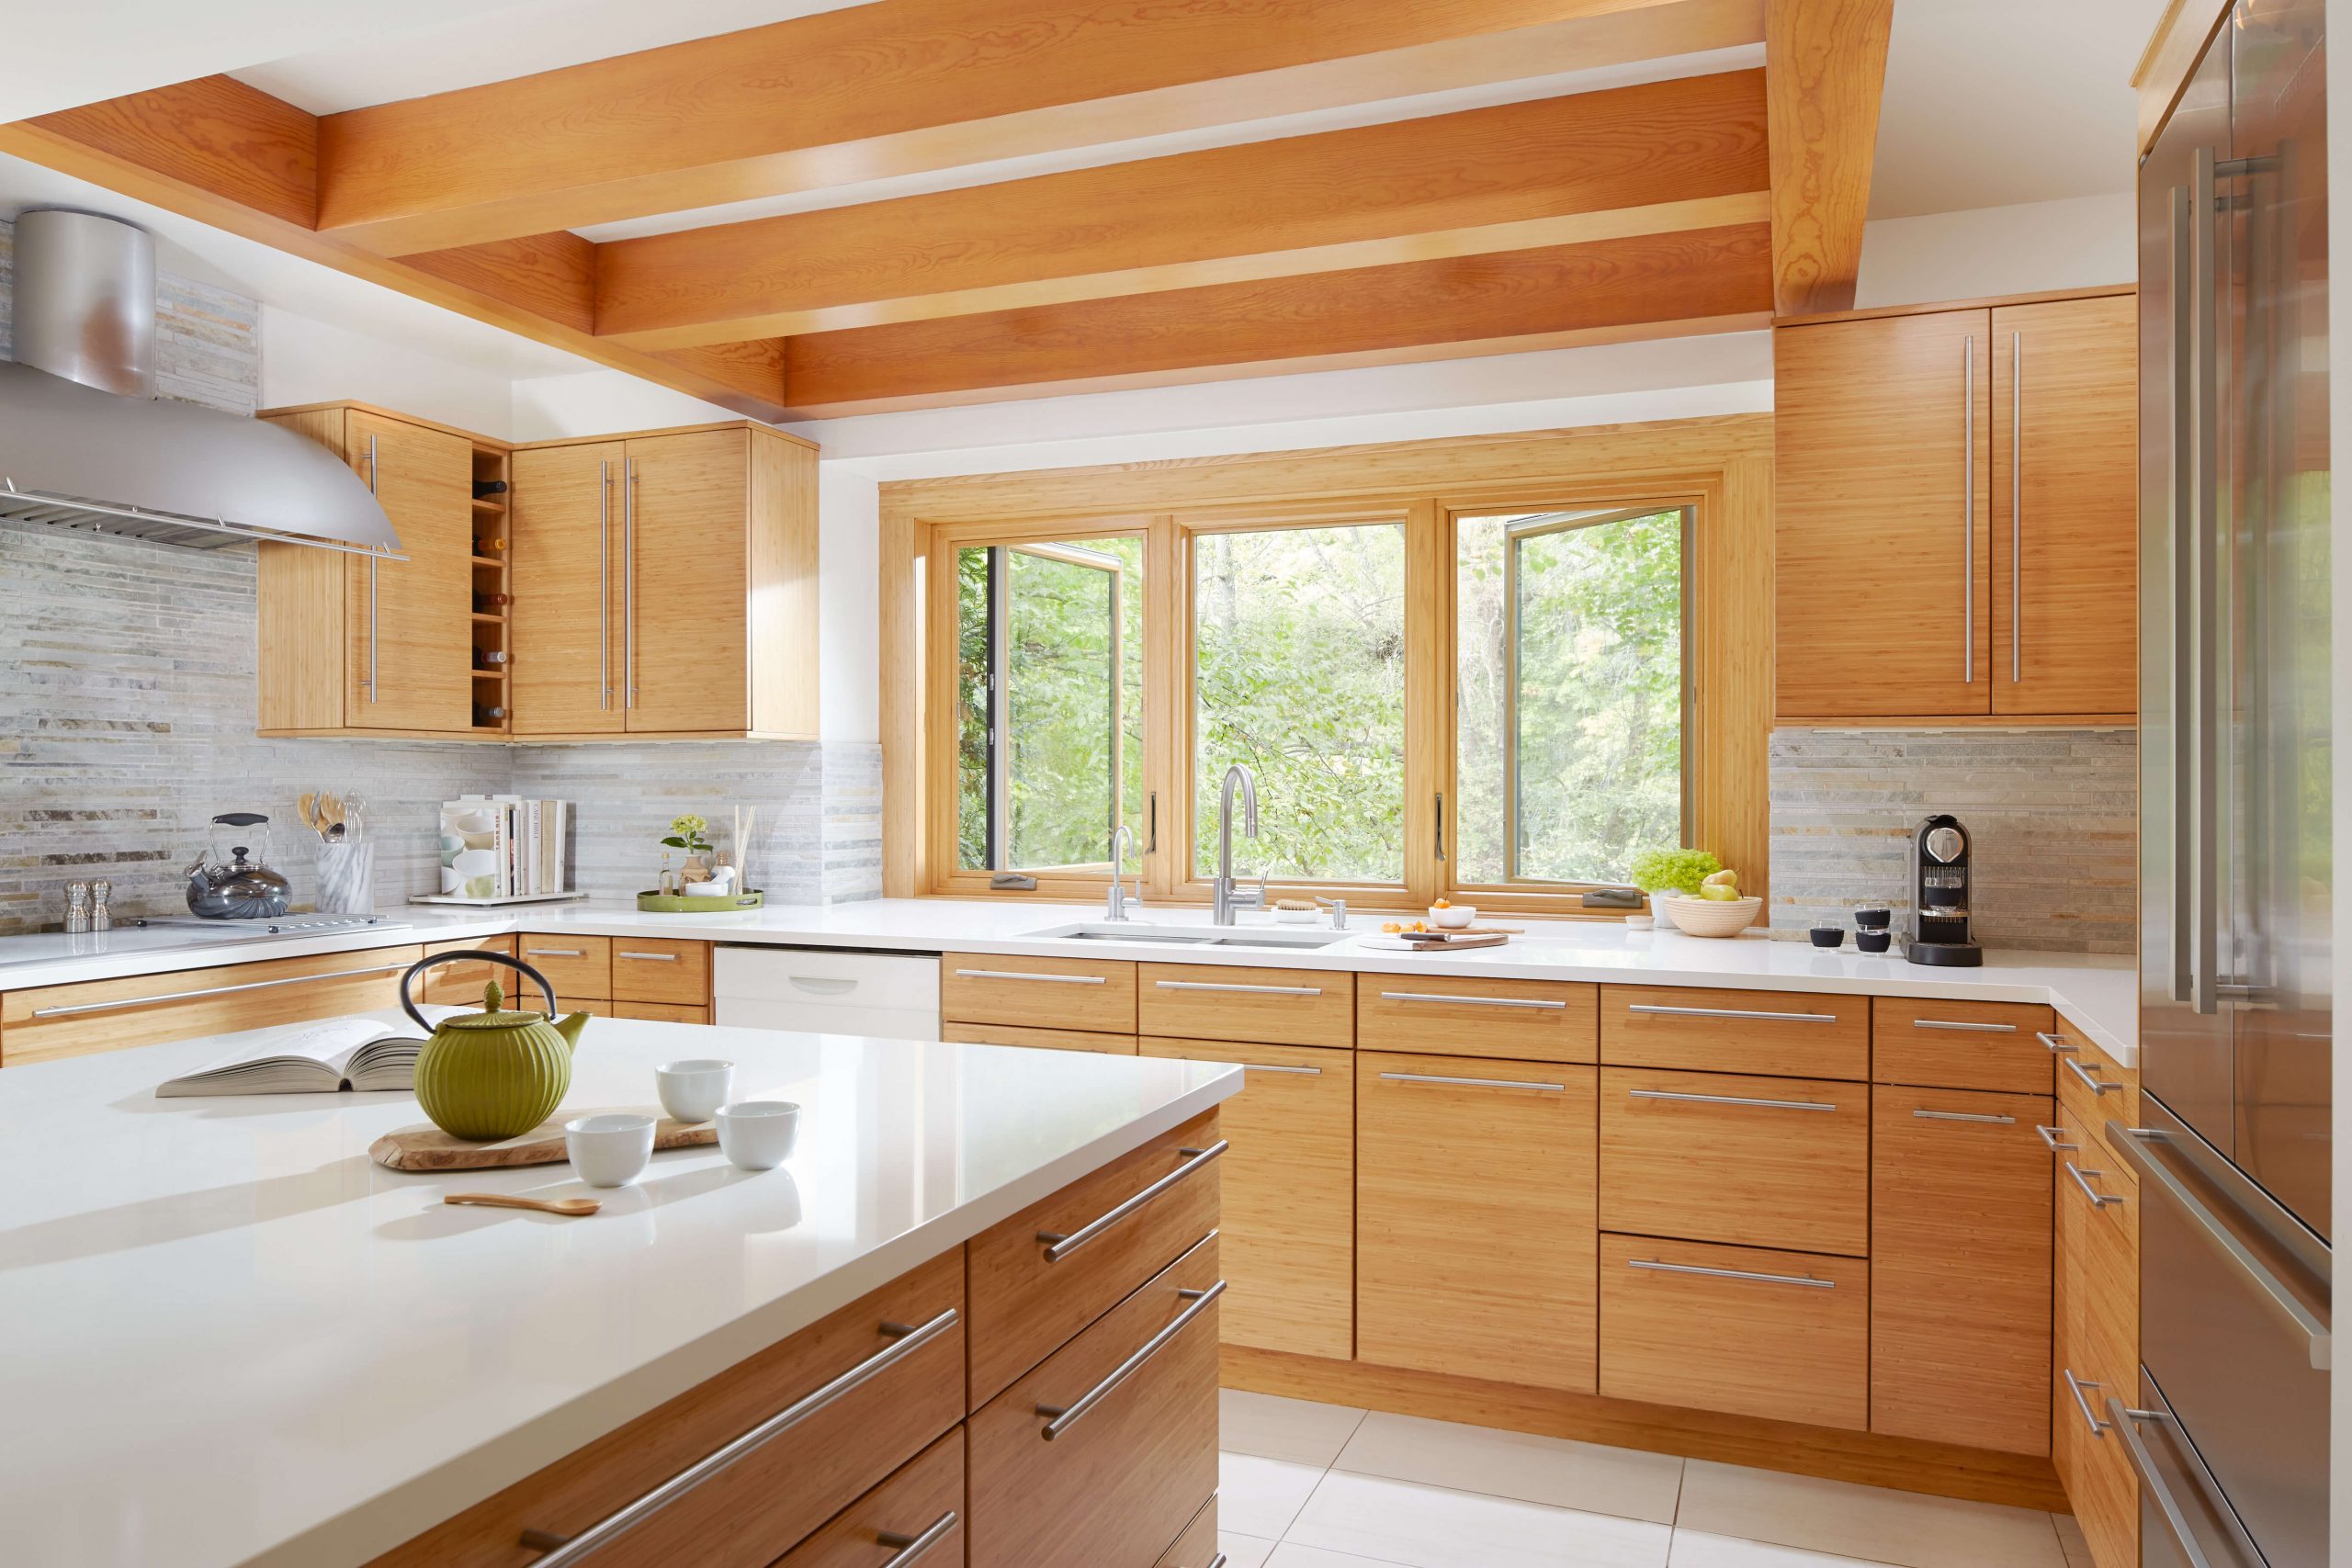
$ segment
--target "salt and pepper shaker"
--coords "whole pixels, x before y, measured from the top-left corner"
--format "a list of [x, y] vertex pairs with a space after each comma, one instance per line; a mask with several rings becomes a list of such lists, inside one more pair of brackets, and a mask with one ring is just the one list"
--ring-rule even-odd
[[92, 883], [92, 906], [89, 929], [94, 931], [106, 931], [111, 930], [110, 894], [110, 880], [100, 878]]
[[83, 882], [71, 882], [66, 886], [67, 906], [64, 930], [69, 933], [83, 933], [90, 931], [89, 886]]

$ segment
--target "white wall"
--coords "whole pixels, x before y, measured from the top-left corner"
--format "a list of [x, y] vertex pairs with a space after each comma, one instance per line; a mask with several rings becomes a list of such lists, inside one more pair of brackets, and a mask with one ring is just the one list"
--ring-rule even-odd
[[874, 480], [837, 464], [820, 462], [819, 490], [820, 594], [820, 726], [823, 740], [878, 742], [878, 487]]
[[731, 420], [742, 417], [729, 410], [615, 370], [598, 369], [582, 373], [520, 379], [512, 383], [510, 421], [514, 441], [552, 440]]
[[2132, 282], [2137, 275], [2135, 200], [2131, 193], [2122, 193], [1880, 220], [1866, 223], [1857, 294], [1858, 308], [1930, 302]]
[[265, 304], [261, 306], [261, 407], [267, 408], [353, 399], [492, 437], [508, 438], [513, 418], [513, 384], [503, 376], [413, 350], [401, 344]]

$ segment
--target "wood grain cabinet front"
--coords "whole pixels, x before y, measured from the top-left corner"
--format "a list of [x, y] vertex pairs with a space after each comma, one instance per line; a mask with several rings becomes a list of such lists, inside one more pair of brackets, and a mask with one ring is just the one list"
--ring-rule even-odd
[[[476, 1008], [482, 1006], [486, 985], [494, 980], [514, 1006], [543, 1008], [546, 1000], [527, 979], [512, 969], [473, 958], [438, 965], [421, 976], [415, 990], [419, 999], [437, 1004]], [[425, 944], [423, 953], [427, 957], [469, 951], [494, 952], [512, 958], [515, 953], [516, 939], [511, 933], [474, 940]]]
[[2111, 1395], [2136, 1404], [2139, 1382], [2139, 1294], [2140, 1195], [2137, 1182], [2117, 1179], [2131, 1164], [2105, 1150], [2103, 1111], [2086, 1111], [2086, 1095], [2062, 1087], [2056, 1122], [2050, 1134], [2058, 1168], [2053, 1179], [2055, 1290], [2052, 1388], [2052, 1458], [2098, 1568], [2135, 1568], [2139, 1562], [2140, 1500], [2137, 1478], [2106, 1406]]
[[1341, 971], [1148, 964], [1140, 966], [1137, 980], [1137, 1032], [1165, 1037], [1255, 1041], [1314, 1046], [1349, 1046], [1354, 1043], [1355, 975]]
[[1417, 976], [1364, 975], [1358, 978], [1357, 1044], [1363, 1049], [1589, 1064], [1598, 1059], [1598, 987], [1554, 982]]
[[965, 1043], [1021, 1046], [1042, 1049], [1069, 1050], [1130, 1055], [1137, 1054], [1137, 1037], [1134, 1034], [1045, 1028], [1033, 1028], [967, 1022], [944, 1023], [941, 1031], [944, 1038]]
[[1594, 1391], [1595, 1068], [1509, 1060], [1360, 1052], [1357, 1064], [1357, 1359], [1586, 1393]]
[[1154, 1568], [1223, 1568], [1230, 1560], [1220, 1555], [1217, 1539], [1217, 1498], [1213, 1495], [1184, 1531], [1161, 1557]]
[[582, 936], [566, 933], [525, 933], [517, 938], [517, 955], [545, 975], [561, 995], [607, 999], [613, 995], [611, 953], [612, 939], [600, 936]]
[[1870, 1062], [1870, 998], [1865, 997], [1683, 987], [1606, 986], [1600, 992], [1600, 1059], [1604, 1065], [1826, 1078], [1866, 1079]]
[[2053, 1113], [2050, 1098], [1879, 1086], [1873, 1090], [1871, 1246], [1871, 1431], [2017, 1453], [2048, 1454], [2051, 1441], [2052, 1151], [2038, 1130]]
[[978, 1568], [1147, 1568], [1178, 1540], [1216, 1488], [1218, 1464], [1218, 1238], [1204, 1237], [968, 1418], [969, 1564]]
[[775, 1568], [952, 1568], [966, 1562], [965, 1429], [959, 1425], [842, 1512], [775, 1563]]
[[2047, 1006], [1964, 1001], [1931, 1001], [1880, 997], [1872, 999], [1872, 1079], [1878, 1083], [2045, 1096], [2053, 1092], [2055, 1051], [2047, 1039], [2054, 1026], [2054, 1013]]
[[988, 954], [948, 953], [941, 957], [940, 1003], [944, 1032], [953, 1039], [953, 1025], [967, 1022], [1134, 1035], [1137, 1031], [1136, 964], [1052, 957], [1008, 957]]
[[1246, 1088], [1220, 1107], [1221, 1133], [1231, 1146], [1223, 1162], [1221, 1245], [1228, 1290], [1219, 1312], [1227, 1342], [1345, 1360], [1353, 1349], [1355, 1089], [1355, 1054], [1340, 1049], [1150, 1038], [1140, 1042], [1143, 1055], [1240, 1063], [1246, 1069]]
[[628, 938], [614, 940], [611, 960], [611, 995], [616, 1001], [706, 1006], [711, 1001], [709, 942], [699, 941]]

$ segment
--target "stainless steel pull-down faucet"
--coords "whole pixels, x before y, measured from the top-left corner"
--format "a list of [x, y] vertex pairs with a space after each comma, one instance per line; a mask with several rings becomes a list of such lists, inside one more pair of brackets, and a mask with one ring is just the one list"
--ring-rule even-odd
[[1222, 926], [1236, 925], [1236, 908], [1262, 907], [1266, 897], [1264, 879], [1253, 893], [1238, 893], [1235, 890], [1232, 860], [1233, 806], [1237, 785], [1242, 796], [1245, 835], [1253, 840], [1259, 837], [1258, 805], [1253, 775], [1246, 766], [1236, 762], [1228, 768], [1222, 784], [1219, 810], [1219, 847], [1217, 874], [1213, 880], [1213, 923]]

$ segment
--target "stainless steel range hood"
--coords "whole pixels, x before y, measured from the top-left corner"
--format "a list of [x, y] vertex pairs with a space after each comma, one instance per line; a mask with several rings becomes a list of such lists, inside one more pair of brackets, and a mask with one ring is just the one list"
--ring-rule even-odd
[[327, 449], [273, 424], [154, 396], [154, 271], [153, 237], [129, 224], [96, 214], [45, 209], [17, 218], [14, 244], [13, 363], [0, 362], [0, 517], [210, 549], [257, 538], [400, 560], [398, 537], [366, 483]]

